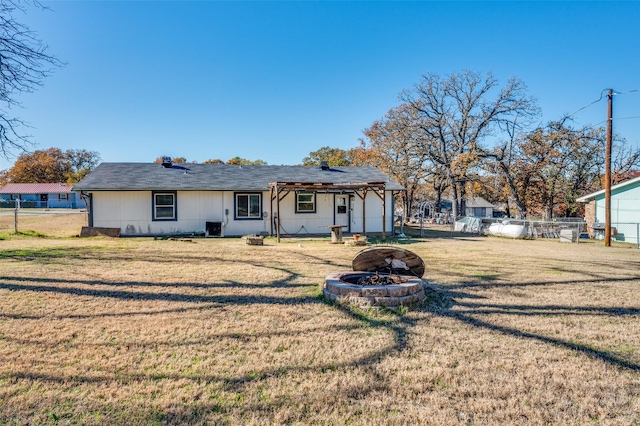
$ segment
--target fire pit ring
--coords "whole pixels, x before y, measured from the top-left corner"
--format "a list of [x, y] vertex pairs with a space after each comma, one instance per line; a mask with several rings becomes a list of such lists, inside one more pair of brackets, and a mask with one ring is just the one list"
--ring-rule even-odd
[[[362, 271], [354, 272], [338, 272], [330, 274], [325, 278], [324, 295], [328, 300], [346, 304], [356, 304], [363, 307], [388, 307], [392, 308], [414, 304], [423, 301], [425, 297], [425, 293], [422, 279], [414, 276], [380, 274]], [[396, 281], [392, 284], [378, 285], [374, 284], [368, 285], [357, 284], [361, 279], [372, 277], [389, 277]]]
[[331, 273], [326, 277], [323, 291], [326, 299], [342, 303], [359, 305], [363, 307], [388, 307], [393, 308], [415, 304], [421, 302], [425, 299], [424, 283], [422, 279], [425, 269], [424, 261], [416, 254], [408, 250], [393, 246], [380, 245], [361, 250], [352, 261], [352, 271]]

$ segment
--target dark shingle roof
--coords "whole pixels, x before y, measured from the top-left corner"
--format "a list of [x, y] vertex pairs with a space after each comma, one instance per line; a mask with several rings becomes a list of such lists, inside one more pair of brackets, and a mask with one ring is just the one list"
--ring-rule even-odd
[[75, 191], [119, 190], [269, 190], [269, 182], [323, 182], [339, 184], [385, 181], [387, 190], [403, 190], [402, 186], [393, 181], [388, 181], [387, 175], [374, 167], [333, 167], [328, 170], [323, 170], [318, 167], [306, 166], [244, 166], [217, 164], [180, 164], [168, 169], [157, 163], [102, 163], [73, 187]]

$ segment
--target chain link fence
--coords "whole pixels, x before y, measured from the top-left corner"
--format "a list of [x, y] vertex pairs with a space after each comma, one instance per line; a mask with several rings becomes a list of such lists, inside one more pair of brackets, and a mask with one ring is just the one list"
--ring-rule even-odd
[[[534, 239], [545, 238], [558, 239], [564, 242], [578, 243], [587, 239], [604, 240], [604, 224], [589, 224], [580, 218], [566, 218], [550, 221], [486, 218], [465, 217], [457, 220], [454, 224], [452, 231], [475, 233], [481, 235], [491, 234], [490, 229], [495, 229], [496, 224], [508, 225], [513, 235], [501, 235], [515, 238], [522, 237]], [[632, 244], [640, 249], [640, 223], [612, 223], [612, 240], [618, 242]]]
[[[640, 249], [640, 223], [612, 223], [611, 236], [612, 240], [619, 242], [633, 244]], [[604, 230], [601, 232], [594, 233], [594, 238], [602, 240], [604, 239]]]
[[62, 237], [74, 236], [79, 234], [82, 226], [87, 226], [87, 213], [86, 209], [51, 208], [40, 208], [36, 207], [37, 202], [20, 201], [18, 205], [15, 200], [2, 200], [0, 203], [0, 234], [25, 234], [39, 236]]

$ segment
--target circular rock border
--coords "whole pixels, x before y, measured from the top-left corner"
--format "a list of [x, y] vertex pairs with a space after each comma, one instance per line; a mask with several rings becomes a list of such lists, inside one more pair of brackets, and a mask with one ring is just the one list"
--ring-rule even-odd
[[376, 275], [370, 272], [338, 272], [329, 274], [326, 278], [323, 293], [327, 299], [343, 304], [356, 304], [362, 307], [395, 307], [411, 305], [422, 301], [426, 298], [422, 279], [414, 276], [400, 275], [402, 282], [388, 285], [359, 285], [348, 282], [344, 279], [352, 280], [357, 282], [358, 278]]

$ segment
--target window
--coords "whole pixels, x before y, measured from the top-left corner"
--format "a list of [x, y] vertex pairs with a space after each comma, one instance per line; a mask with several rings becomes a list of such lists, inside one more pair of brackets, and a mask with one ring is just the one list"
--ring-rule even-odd
[[337, 203], [337, 213], [340, 214], [347, 214], [346, 197], [339, 197], [336, 199]]
[[176, 192], [153, 192], [153, 220], [177, 220], [176, 196]]
[[261, 219], [262, 215], [261, 194], [251, 193], [235, 193], [235, 219]]
[[474, 217], [485, 217], [486, 215], [486, 208], [482, 208], [474, 207], [473, 209], [473, 213]]
[[315, 213], [315, 193], [296, 193], [296, 213]]
[[60, 201], [65, 200], [67, 200], [67, 195], [69, 194], [64, 193], [60, 193], [59, 195], [59, 199]]

